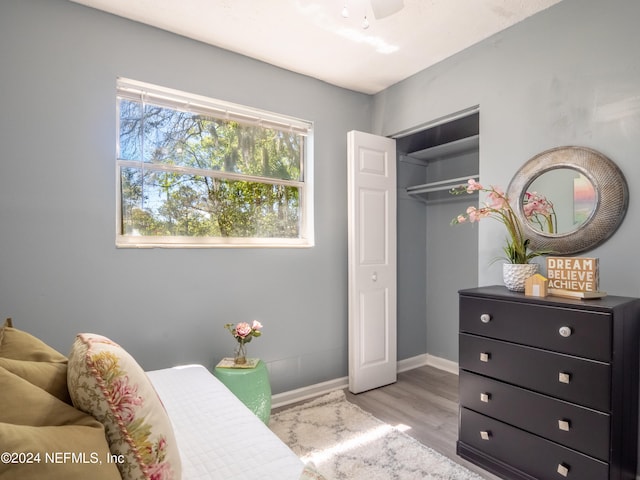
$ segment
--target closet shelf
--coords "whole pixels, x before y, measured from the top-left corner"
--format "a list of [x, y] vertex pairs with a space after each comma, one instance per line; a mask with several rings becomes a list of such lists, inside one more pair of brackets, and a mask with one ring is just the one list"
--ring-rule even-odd
[[472, 151], [477, 151], [479, 148], [479, 135], [472, 135], [458, 140], [417, 151], [406, 153], [412, 158], [424, 161], [431, 161], [446, 158], [452, 156], [457, 156]]
[[472, 178], [477, 181], [479, 178], [479, 174], [474, 174], [460, 177], [417, 185], [406, 188], [407, 194], [411, 196], [422, 196], [429, 193], [447, 190], [462, 184], [466, 183], [468, 179]]

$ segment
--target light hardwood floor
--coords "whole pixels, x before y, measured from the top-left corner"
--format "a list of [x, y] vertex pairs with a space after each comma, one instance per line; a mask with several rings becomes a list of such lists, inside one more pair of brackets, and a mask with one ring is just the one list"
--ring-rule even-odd
[[[425, 366], [398, 374], [398, 381], [390, 385], [355, 395], [345, 390], [347, 399], [386, 423], [393, 425], [401, 424], [411, 427], [405, 432], [427, 446], [475, 472], [488, 480], [499, 480], [499, 478], [462, 459], [456, 455], [456, 445], [458, 426], [458, 376], [430, 366]], [[273, 412], [287, 408], [283, 406]]]

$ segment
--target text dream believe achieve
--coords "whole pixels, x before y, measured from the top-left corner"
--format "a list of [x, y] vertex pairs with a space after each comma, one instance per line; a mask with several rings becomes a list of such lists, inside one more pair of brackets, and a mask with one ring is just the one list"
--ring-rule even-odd
[[547, 257], [547, 275], [549, 282], [549, 288], [579, 291], [597, 291], [599, 286], [598, 269], [598, 258], [593, 258], [571, 257], [566, 258], [556, 257]]

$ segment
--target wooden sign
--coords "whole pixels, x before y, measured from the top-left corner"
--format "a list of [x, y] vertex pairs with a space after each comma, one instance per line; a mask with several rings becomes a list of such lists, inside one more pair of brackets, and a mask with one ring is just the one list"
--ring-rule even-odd
[[549, 281], [548, 288], [581, 292], [597, 292], [599, 289], [599, 283], [598, 258], [578, 257], [547, 257], [546, 261], [547, 267], [547, 277]]

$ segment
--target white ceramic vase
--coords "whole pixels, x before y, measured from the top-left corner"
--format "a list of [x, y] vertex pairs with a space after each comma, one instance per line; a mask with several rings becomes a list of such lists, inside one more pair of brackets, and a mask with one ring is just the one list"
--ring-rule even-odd
[[537, 263], [523, 264], [517, 264], [505, 263], [503, 266], [503, 280], [505, 285], [508, 290], [518, 292], [525, 292], [525, 281], [538, 272], [539, 266]]

